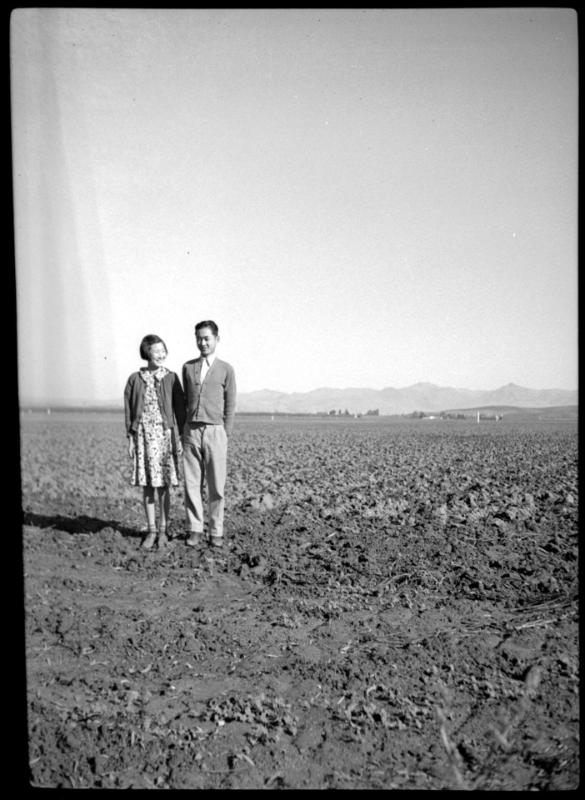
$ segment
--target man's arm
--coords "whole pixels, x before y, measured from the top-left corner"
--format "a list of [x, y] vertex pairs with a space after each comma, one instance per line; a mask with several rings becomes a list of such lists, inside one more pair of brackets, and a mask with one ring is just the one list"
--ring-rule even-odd
[[226, 381], [224, 389], [224, 427], [228, 437], [232, 434], [235, 414], [237, 389], [236, 384], [235, 373], [231, 365], [227, 371]]

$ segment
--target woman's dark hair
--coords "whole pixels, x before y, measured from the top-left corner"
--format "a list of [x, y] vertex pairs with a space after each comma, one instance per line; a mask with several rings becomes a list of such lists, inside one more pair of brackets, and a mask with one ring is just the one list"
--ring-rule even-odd
[[140, 344], [140, 357], [145, 360], [149, 361], [149, 353], [151, 346], [160, 343], [164, 346], [165, 350], [168, 355], [168, 350], [166, 344], [158, 335], [150, 334], [145, 336], [142, 340]]
[[206, 327], [210, 328], [212, 330], [212, 334], [216, 337], [218, 336], [218, 326], [214, 321], [210, 320], [206, 320], [200, 322], [195, 325], [195, 335], [202, 329]]

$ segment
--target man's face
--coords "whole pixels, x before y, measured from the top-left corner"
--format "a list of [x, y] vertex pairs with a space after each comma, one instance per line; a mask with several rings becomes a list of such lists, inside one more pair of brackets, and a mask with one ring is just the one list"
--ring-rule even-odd
[[219, 340], [219, 336], [215, 336], [209, 327], [204, 327], [197, 331], [195, 335], [197, 346], [202, 356], [205, 357], [214, 353], [217, 343]]

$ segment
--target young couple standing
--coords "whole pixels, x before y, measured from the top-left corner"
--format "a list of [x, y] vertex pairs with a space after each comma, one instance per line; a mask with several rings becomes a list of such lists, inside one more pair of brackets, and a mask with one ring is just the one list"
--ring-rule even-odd
[[[140, 356], [148, 361], [147, 366], [129, 377], [124, 394], [127, 436], [129, 440], [129, 454], [133, 461], [132, 484], [142, 486], [148, 532], [142, 544], [144, 549], [151, 549], [158, 538], [158, 548], [164, 548], [167, 543], [167, 524], [170, 508], [170, 487], [178, 485], [179, 457], [182, 453], [187, 534], [186, 544], [195, 548], [202, 543], [204, 524], [203, 491], [206, 484], [207, 493], [209, 541], [215, 547], [223, 546], [224, 495], [227, 467], [228, 439], [233, 429], [236, 401], [236, 382], [233, 366], [215, 356], [220, 337], [217, 324], [209, 319], [195, 325], [195, 338], [201, 356], [184, 363], [182, 370], [182, 387], [177, 375], [162, 366], [168, 352], [165, 343], [156, 335], [145, 336], [140, 347]], [[159, 528], [155, 522], [155, 489], [159, 500]], [[175, 437], [175, 424], [182, 435]]]

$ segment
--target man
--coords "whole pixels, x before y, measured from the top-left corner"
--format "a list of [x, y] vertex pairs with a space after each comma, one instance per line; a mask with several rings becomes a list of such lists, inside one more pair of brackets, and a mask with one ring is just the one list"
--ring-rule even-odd
[[232, 366], [216, 357], [215, 350], [220, 339], [218, 327], [213, 320], [205, 320], [195, 325], [195, 338], [201, 357], [186, 362], [183, 366], [182, 375], [186, 404], [186, 417], [183, 435], [183, 457], [185, 488], [185, 501], [188, 532], [187, 545], [195, 547], [200, 545], [203, 532], [203, 513], [202, 490], [205, 481], [207, 485], [209, 538], [212, 545], [218, 547], [223, 546], [224, 490], [227, 467], [227, 443], [233, 428], [236, 400], [236, 383], [234, 370]]

